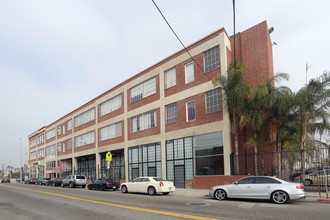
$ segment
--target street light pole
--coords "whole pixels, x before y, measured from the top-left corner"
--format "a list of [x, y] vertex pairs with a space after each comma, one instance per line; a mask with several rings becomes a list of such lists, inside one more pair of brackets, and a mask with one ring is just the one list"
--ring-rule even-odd
[[19, 138], [20, 142], [20, 182], [22, 182], [22, 137]]

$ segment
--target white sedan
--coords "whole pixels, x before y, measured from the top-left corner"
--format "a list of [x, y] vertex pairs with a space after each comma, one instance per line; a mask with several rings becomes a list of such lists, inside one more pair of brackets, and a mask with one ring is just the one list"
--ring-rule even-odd
[[124, 193], [130, 192], [141, 193], [147, 193], [150, 195], [154, 195], [157, 193], [162, 193], [163, 195], [167, 195], [171, 192], [175, 192], [175, 187], [171, 181], [166, 181], [161, 178], [155, 177], [137, 177], [131, 182], [122, 183], [121, 186], [121, 191]]
[[210, 197], [217, 198], [215, 199], [222, 200], [228, 198], [237, 198], [260, 199], [269, 199], [278, 204], [282, 204], [286, 202], [290, 199], [291, 200], [301, 199], [306, 197], [306, 193], [302, 184], [298, 183], [288, 182], [281, 179], [275, 177], [265, 176], [252, 176], [241, 179], [237, 181], [232, 184], [226, 185], [221, 185], [212, 187], [209, 192]]

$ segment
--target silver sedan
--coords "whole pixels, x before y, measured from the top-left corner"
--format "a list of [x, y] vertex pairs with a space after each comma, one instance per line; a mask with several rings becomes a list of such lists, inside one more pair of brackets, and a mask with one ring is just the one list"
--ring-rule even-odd
[[278, 204], [282, 204], [290, 200], [302, 199], [306, 197], [306, 193], [302, 184], [298, 183], [288, 182], [281, 179], [275, 177], [265, 176], [252, 176], [241, 179], [237, 181], [232, 184], [226, 185], [220, 185], [212, 187], [209, 192], [210, 197], [220, 200], [223, 200], [227, 198], [235, 198], [258, 199], [269, 199]]

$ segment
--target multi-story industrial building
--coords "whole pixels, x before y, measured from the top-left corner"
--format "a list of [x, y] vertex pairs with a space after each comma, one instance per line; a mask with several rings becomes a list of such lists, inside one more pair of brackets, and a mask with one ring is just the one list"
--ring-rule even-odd
[[[138, 176], [155, 176], [174, 181], [177, 188], [201, 188], [204, 182], [217, 184], [222, 179], [231, 178], [230, 155], [234, 152], [231, 138], [229, 115], [222, 101], [222, 89], [214, 86], [211, 81], [216, 75], [225, 74], [229, 65], [233, 60], [233, 37], [229, 37], [224, 28], [222, 28], [187, 47], [194, 60], [190, 57], [186, 51], [182, 50], [168, 57], [100, 95], [77, 109], [60, 118], [51, 124], [41, 128], [29, 136], [29, 154], [30, 172], [32, 177], [47, 176], [47, 177], [62, 176], [74, 173], [83, 174], [92, 179], [102, 177], [118, 178], [122, 181], [131, 180]], [[260, 81], [264, 81], [273, 76], [272, 47], [266, 21], [236, 35], [236, 57], [247, 66], [244, 80], [254, 85]], [[106, 154], [110, 151], [112, 155], [112, 160], [109, 165], [106, 160]]]

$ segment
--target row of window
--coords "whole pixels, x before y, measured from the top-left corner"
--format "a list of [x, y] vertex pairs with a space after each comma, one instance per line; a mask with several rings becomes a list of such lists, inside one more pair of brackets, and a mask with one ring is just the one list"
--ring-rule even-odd
[[[204, 72], [206, 73], [215, 69], [219, 67], [220, 63], [219, 54], [219, 47], [215, 47], [205, 52], [204, 53]], [[174, 67], [164, 72], [166, 73], [165, 74], [165, 88], [169, 88], [175, 86], [176, 84], [176, 67]], [[194, 71], [194, 64], [195, 63], [191, 62], [185, 65], [185, 83], [187, 84], [192, 82], [195, 80]]]
[[[156, 93], [156, 78], [154, 77], [133, 87], [130, 91], [131, 103], [135, 102]], [[204, 72], [208, 72], [218, 68], [220, 63], [219, 56], [219, 47], [215, 47], [203, 53], [204, 55]], [[100, 104], [100, 115], [102, 116], [110, 113], [122, 107], [122, 95], [120, 94]], [[145, 115], [133, 117], [134, 123], [134, 132], [157, 126], [155, 125], [156, 121], [151, 121], [153, 116]], [[207, 113], [219, 111], [221, 107], [220, 95], [219, 91], [213, 90], [207, 96]], [[95, 119], [95, 107], [82, 113], [74, 118], [75, 127], [85, 124]], [[176, 66], [164, 72], [165, 74], [165, 87], [169, 88], [176, 85]], [[176, 110], [176, 102], [167, 106], [167, 123], [171, 123], [176, 122], [177, 118]], [[191, 62], [185, 65], [185, 82], [189, 83], [194, 81], [194, 63]], [[65, 134], [66, 130], [65, 124], [57, 126], [57, 130], [54, 128], [46, 132], [46, 141], [56, 136], [56, 134]], [[195, 101], [187, 103], [187, 121], [195, 120]], [[43, 135], [39, 135], [38, 137], [31, 139], [31, 147], [44, 143]], [[139, 124], [139, 117], [146, 118], [151, 117], [147, 124]], [[72, 120], [67, 120], [67, 130], [72, 130]], [[146, 113], [149, 114], [156, 114], [154, 113]]]
[[[140, 131], [146, 130], [157, 126], [157, 111], [152, 109], [151, 111], [135, 116], [131, 118], [131, 132], [134, 133]], [[206, 104], [206, 112], [210, 113], [222, 110], [221, 109], [221, 92], [220, 88], [206, 92], [206, 98], [205, 96]], [[122, 122], [118, 122], [113, 124], [106, 126], [100, 129], [100, 140], [102, 141], [122, 136]], [[94, 143], [95, 143], [95, 130], [81, 135], [76, 137], [75, 138], [75, 147], [79, 147]], [[166, 106], [166, 120], [167, 124], [177, 122], [178, 118], [177, 107], [177, 103], [172, 103]], [[192, 121], [196, 119], [195, 101], [193, 100], [186, 103], [186, 113], [187, 121]], [[47, 146], [47, 155], [55, 154], [55, 145]], [[57, 148], [57, 152], [65, 152], [65, 143], [58, 143]], [[46, 133], [48, 138], [49, 133], [50, 134], [54, 135], [55, 128]], [[71, 138], [69, 139], [68, 146], [67, 150], [72, 148]]]

